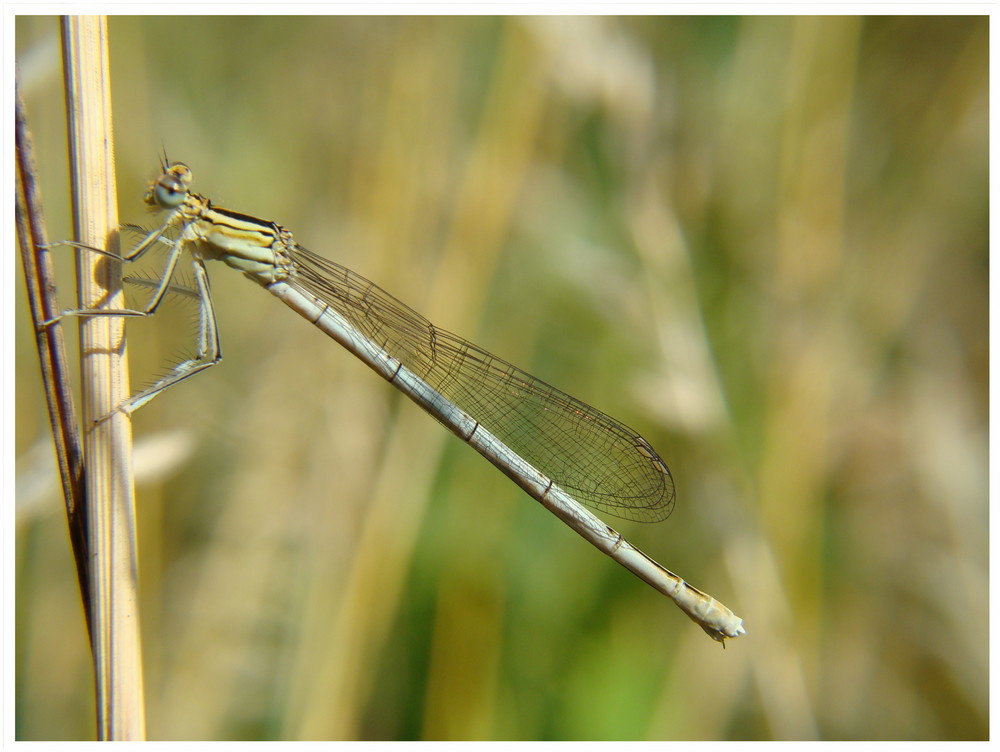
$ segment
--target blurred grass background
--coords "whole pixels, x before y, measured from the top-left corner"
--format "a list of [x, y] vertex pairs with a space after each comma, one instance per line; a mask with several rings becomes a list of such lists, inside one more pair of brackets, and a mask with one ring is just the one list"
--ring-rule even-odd
[[[149, 224], [140, 199], [162, 149], [193, 167], [196, 189], [223, 206], [280, 221], [304, 244], [364, 274], [430, 318], [637, 428], [663, 453], [678, 481], [678, 507], [667, 524], [619, 526], [638, 546], [744, 616], [749, 634], [721, 650], [662, 596], [595, 551], [358, 362], [257, 288], [221, 266], [210, 269], [225, 358], [222, 365], [177, 387], [136, 414], [142, 613], [150, 739], [985, 739], [988, 733], [987, 416], [988, 392], [988, 20], [984, 17], [778, 18], [233, 18], [177, 16], [111, 19], [112, 80], [122, 220]], [[91, 669], [29, 326], [17, 289], [16, 724], [19, 739], [92, 739]], [[38, 152], [51, 238], [70, 235], [57, 19], [19, 17], [16, 50]], [[176, 303], [162, 320], [129, 323], [134, 389], [192, 347], [191, 308]]]

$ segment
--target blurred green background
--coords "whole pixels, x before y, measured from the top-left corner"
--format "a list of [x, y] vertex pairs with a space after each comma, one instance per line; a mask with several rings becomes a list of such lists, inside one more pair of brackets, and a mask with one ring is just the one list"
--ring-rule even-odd
[[[210, 268], [225, 361], [163, 395], [136, 415], [142, 625], [150, 739], [985, 739], [988, 734], [988, 244], [988, 21], [985, 17], [361, 18], [113, 17], [109, 23], [121, 220], [151, 224], [140, 203], [161, 151], [192, 166], [196, 189], [224, 206], [284, 223], [301, 243], [366, 275], [424, 315], [639, 429], [664, 456], [678, 481], [678, 508], [664, 525], [615, 524], [638, 546], [745, 617], [748, 634], [720, 649], [665, 598], [598, 553], [357, 361], [257, 287], [218, 264]], [[20, 739], [92, 739], [92, 673], [24, 299], [17, 285], [16, 726]], [[51, 238], [70, 237], [57, 18], [18, 18], [17, 57], [32, 122]], [[176, 301], [159, 319], [128, 324], [134, 389], [193, 348], [192, 307]]]

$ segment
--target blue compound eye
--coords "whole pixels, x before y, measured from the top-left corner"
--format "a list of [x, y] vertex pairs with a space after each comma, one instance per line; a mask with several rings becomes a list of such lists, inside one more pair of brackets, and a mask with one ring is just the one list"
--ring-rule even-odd
[[187, 188], [178, 180], [172, 176], [163, 176], [156, 184], [154, 190], [154, 196], [156, 204], [161, 207], [167, 209], [175, 208], [183, 202], [187, 194]]
[[186, 199], [192, 179], [191, 170], [185, 165], [179, 162], [170, 165], [166, 172], [153, 183], [148, 190], [145, 199], [146, 203], [152, 207], [163, 209], [173, 209], [181, 205]]

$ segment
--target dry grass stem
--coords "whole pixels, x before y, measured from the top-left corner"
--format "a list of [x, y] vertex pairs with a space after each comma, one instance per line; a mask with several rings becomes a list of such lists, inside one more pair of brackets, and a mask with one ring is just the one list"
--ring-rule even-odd
[[[123, 320], [116, 317], [99, 316], [81, 319], [81, 374], [85, 451], [87, 459], [92, 592], [94, 597], [92, 618], [97, 704], [98, 738], [108, 740], [142, 740], [145, 735], [137, 585], [137, 562], [131, 458], [131, 422], [124, 414], [112, 412], [129, 396]], [[118, 223], [113, 162], [107, 26], [104, 17], [65, 17], [62, 23], [76, 236], [80, 243], [101, 248], [114, 248]], [[80, 308], [124, 308], [119, 264], [99, 255], [81, 251], [78, 262]]]
[[91, 607], [85, 509], [85, 472], [77, 414], [70, 386], [70, 373], [61, 323], [44, 326], [59, 314], [52, 263], [49, 254], [39, 186], [36, 181], [35, 162], [25, 107], [19, 89], [16, 96], [16, 145], [17, 177], [16, 216], [17, 232], [31, 315], [38, 351], [72, 545], [89, 633]]

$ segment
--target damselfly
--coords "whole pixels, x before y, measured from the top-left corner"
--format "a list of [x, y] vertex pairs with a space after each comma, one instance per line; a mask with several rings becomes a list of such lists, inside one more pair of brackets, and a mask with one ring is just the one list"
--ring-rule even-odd
[[220, 360], [218, 332], [204, 262], [217, 259], [240, 271], [329, 335], [466, 442], [582, 537], [671, 599], [714, 639], [721, 642], [745, 633], [741, 619], [725, 606], [665, 569], [580, 504], [625, 519], [653, 522], [667, 518], [675, 499], [673, 479], [666, 464], [645, 439], [615, 419], [539, 380], [456, 335], [439, 328], [365, 278], [296, 244], [290, 231], [273, 222], [213, 206], [207, 198], [191, 192], [192, 173], [184, 163], [163, 161], [163, 174], [151, 183], [144, 200], [151, 209], [170, 211], [164, 223], [124, 256], [126, 262], [137, 259], [159, 242], [170, 248], [162, 277], [143, 310], [86, 312], [90, 314], [147, 315], [153, 313], [169, 289], [182, 252], [190, 252], [200, 315], [198, 352], [119, 408], [130, 414], [164, 389]]

